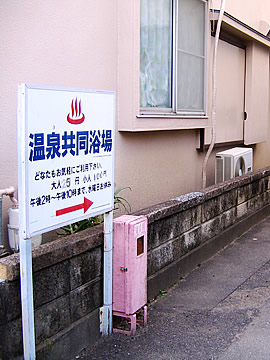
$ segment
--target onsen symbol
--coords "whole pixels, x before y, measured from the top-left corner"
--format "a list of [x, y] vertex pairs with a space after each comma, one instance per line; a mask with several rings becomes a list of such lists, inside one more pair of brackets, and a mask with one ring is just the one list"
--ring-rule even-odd
[[84, 121], [85, 117], [85, 116], [81, 111], [81, 100], [78, 101], [76, 97], [75, 101], [74, 98], [71, 103], [71, 114], [70, 112], [67, 116], [67, 121], [71, 124], [80, 124]]

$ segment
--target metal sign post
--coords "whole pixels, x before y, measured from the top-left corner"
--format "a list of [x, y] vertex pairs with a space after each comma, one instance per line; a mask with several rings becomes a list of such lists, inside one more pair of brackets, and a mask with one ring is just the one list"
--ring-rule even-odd
[[23, 155], [25, 152], [25, 135], [25, 125], [26, 127], [25, 116], [26, 104], [24, 100], [25, 90], [23, 87], [18, 90], [17, 123], [18, 132], [17, 136], [18, 170], [18, 198], [22, 206], [19, 207], [19, 237], [20, 259], [20, 276], [21, 298], [22, 320], [23, 342], [24, 359], [29, 360], [35, 360], [35, 340], [34, 317], [33, 292], [32, 259], [32, 246], [31, 239], [25, 239], [22, 225], [25, 221], [25, 213], [23, 204], [23, 200], [25, 196], [26, 186], [25, 160]]
[[23, 332], [23, 338], [24, 358], [28, 360], [35, 359], [35, 342], [34, 319], [33, 292], [32, 273], [32, 246], [31, 239], [24, 240], [20, 235], [20, 271], [21, 293], [22, 322]]
[[103, 274], [104, 281], [103, 284], [103, 300], [104, 306], [100, 310], [100, 321], [101, 319], [100, 328], [100, 332], [104, 335], [108, 335], [112, 333], [112, 262], [113, 240], [113, 211], [104, 214], [104, 251]]
[[[88, 218], [109, 212], [109, 223], [105, 214], [105, 232], [108, 245], [110, 257], [112, 249], [112, 225], [106, 225], [112, 222], [112, 212], [114, 205], [114, 139], [115, 97], [114, 92], [37, 86], [23, 84], [18, 87], [18, 183], [20, 226], [20, 258], [22, 313], [24, 348], [25, 359], [35, 359], [34, 324], [31, 237]], [[108, 272], [106, 283], [111, 282], [111, 260], [107, 260]], [[111, 285], [106, 286], [105, 294], [111, 293]], [[111, 294], [106, 304], [111, 308]]]

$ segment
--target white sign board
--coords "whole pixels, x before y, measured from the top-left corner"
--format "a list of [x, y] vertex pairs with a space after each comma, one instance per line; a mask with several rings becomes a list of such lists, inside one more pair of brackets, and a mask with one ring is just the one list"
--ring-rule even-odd
[[20, 204], [23, 208], [23, 237], [28, 238], [71, 223], [113, 210], [114, 178], [114, 133], [115, 99], [114, 92], [42, 87], [22, 84], [19, 88], [18, 99], [18, 118], [19, 185], [21, 197]]

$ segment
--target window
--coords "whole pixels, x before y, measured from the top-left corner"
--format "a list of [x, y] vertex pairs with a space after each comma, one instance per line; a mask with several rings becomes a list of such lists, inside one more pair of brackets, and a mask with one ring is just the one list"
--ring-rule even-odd
[[205, 27], [206, 2], [202, 0], [141, 0], [140, 16], [140, 104], [142, 111], [151, 111], [182, 114], [190, 114], [205, 115], [205, 40], [206, 36]]
[[144, 253], [144, 236], [142, 236], [138, 238], [137, 241], [137, 256], [138, 256]]

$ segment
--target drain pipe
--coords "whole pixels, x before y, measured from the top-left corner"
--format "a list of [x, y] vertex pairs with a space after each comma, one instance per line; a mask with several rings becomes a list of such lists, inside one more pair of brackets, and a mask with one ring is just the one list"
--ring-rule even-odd
[[14, 187], [11, 186], [5, 189], [0, 189], [0, 249], [1, 251], [4, 247], [2, 232], [3, 225], [2, 216], [2, 204], [3, 196], [9, 196], [14, 205], [15, 208], [16, 206], [17, 208], [18, 204], [17, 200], [14, 195], [15, 191]]
[[217, 56], [217, 51], [220, 32], [222, 20], [224, 14], [225, 8], [225, 4], [226, 0], [221, 0], [221, 4], [219, 16], [217, 26], [215, 37], [214, 49], [213, 56], [212, 79], [212, 106], [211, 117], [212, 121], [211, 134], [211, 141], [203, 163], [202, 172], [202, 187], [205, 188], [206, 186], [206, 174], [207, 164], [211, 153], [214, 147], [216, 140], [216, 84], [216, 78]]

